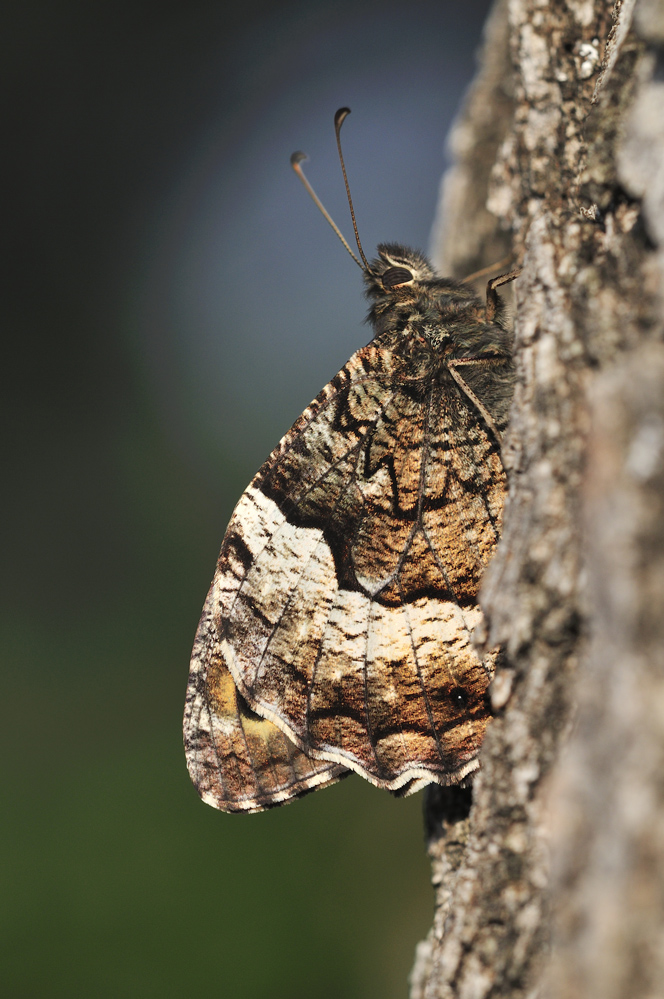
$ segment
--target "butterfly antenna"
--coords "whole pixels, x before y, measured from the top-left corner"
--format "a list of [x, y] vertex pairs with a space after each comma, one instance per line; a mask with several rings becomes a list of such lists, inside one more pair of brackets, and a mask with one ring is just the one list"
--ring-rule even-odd
[[340, 133], [341, 127], [345, 119], [350, 113], [350, 109], [346, 107], [342, 107], [335, 113], [334, 120], [335, 131], [340, 162], [344, 179], [354, 232], [359, 253], [364, 265], [364, 269], [370, 274], [372, 273], [371, 269], [363, 251], [360, 240], [349, 185], [341, 146]]
[[306, 154], [300, 151], [292, 153], [290, 160], [293, 169], [303, 184], [305, 188], [316, 205], [336, 234], [352, 258], [360, 268], [364, 269], [361, 262], [354, 253], [343, 235], [323, 205], [305, 176], [301, 166], [302, 161], [307, 159]]

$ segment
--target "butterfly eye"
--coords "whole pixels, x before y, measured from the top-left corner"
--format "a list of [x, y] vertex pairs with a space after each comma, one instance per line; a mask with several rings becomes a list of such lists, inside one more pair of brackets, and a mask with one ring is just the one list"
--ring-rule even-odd
[[413, 274], [405, 268], [401, 267], [391, 267], [385, 271], [382, 277], [382, 282], [385, 289], [392, 288], [411, 282], [413, 279]]

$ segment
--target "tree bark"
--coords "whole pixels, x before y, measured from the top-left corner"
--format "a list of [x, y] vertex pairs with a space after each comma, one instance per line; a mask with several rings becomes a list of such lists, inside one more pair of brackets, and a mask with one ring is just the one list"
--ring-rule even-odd
[[480, 71], [451, 142], [457, 160], [444, 181], [436, 264], [443, 273], [462, 276], [511, 252], [524, 269], [515, 286], [514, 320], [517, 385], [504, 454], [510, 482], [501, 543], [485, 578], [481, 600], [487, 621], [486, 645], [503, 644], [508, 658], [491, 687], [495, 715], [482, 747], [480, 772], [472, 790], [433, 788], [426, 801], [427, 827], [436, 898], [434, 925], [420, 946], [411, 978], [411, 999], [481, 999], [492, 996], [568, 999], [652, 999], [664, 993], [664, 85], [664, 2], [660, 0], [556, 0], [500, 0], [488, 21]]

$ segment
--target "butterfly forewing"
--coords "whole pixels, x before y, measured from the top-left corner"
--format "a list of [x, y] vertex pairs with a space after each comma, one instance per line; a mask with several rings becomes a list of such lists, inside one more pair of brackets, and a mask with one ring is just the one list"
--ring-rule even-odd
[[[426, 781], [457, 782], [473, 769], [487, 719], [486, 694], [494, 663], [491, 656], [482, 661], [470, 638], [481, 617], [476, 601], [480, 580], [498, 538], [505, 485], [498, 440], [448, 371], [447, 361], [455, 341], [445, 334], [443, 309], [452, 306], [435, 287], [417, 307], [396, 292], [395, 322], [379, 321], [377, 338], [355, 354], [293, 426], [258, 473], [236, 507], [224, 540], [192, 662], [192, 679], [200, 705], [187, 722], [191, 770], [231, 784], [228, 800], [241, 796], [243, 751], [238, 752], [237, 727], [249, 731], [241, 709], [235, 709], [228, 670], [242, 697], [264, 722], [263, 751], [253, 746], [249, 785], [273, 784], [273, 804], [288, 786], [298, 787], [296, 780], [263, 764], [272, 751], [296, 772], [286, 748], [298, 753], [306, 788], [338, 779], [349, 767], [379, 786], [406, 794]], [[199, 738], [197, 728], [205, 712], [213, 731], [220, 714], [237, 735], [232, 743], [233, 779], [228, 778], [219, 736]], [[471, 300], [463, 335], [473, 341], [495, 359], [497, 332], [476, 322], [477, 301]], [[423, 327], [417, 309], [432, 311], [432, 300], [443, 317], [432, 333]], [[498, 422], [510, 393], [495, 375]], [[465, 307], [470, 293], [453, 287], [453, 308]], [[261, 801], [260, 790], [251, 790], [247, 801]], [[476, 381], [491, 379], [484, 369]]]
[[256, 812], [303, 795], [314, 789], [334, 783], [350, 772], [336, 763], [308, 758], [276, 725], [254, 713], [239, 693], [221, 653], [215, 628], [210, 626], [210, 595], [204, 609], [194, 647], [185, 711], [185, 746], [190, 776], [204, 801], [222, 810], [234, 812]]

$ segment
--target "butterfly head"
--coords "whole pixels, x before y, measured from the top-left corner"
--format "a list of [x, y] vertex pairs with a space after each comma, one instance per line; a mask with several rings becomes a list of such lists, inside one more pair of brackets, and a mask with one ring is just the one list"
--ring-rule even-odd
[[385, 296], [393, 296], [402, 289], [408, 296], [417, 285], [436, 279], [435, 272], [425, 257], [417, 251], [395, 244], [379, 244], [378, 249], [379, 256], [371, 263], [371, 269], [364, 272], [367, 285], [367, 296], [378, 300]]
[[366, 295], [372, 302], [368, 317], [377, 335], [388, 330], [396, 332], [421, 328], [428, 339], [439, 340], [447, 321], [458, 315], [459, 308], [466, 309], [471, 302], [477, 305], [472, 289], [450, 279], [440, 278], [426, 258], [420, 252], [395, 244], [380, 244], [378, 248], [378, 256], [365, 271]]

